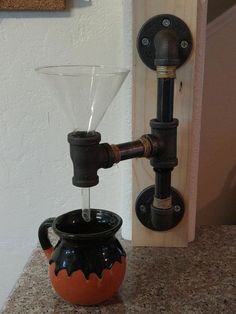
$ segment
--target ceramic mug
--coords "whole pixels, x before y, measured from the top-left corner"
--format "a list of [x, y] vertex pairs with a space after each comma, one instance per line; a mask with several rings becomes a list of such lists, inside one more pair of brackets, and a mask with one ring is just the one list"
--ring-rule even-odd
[[[126, 266], [126, 254], [121, 245], [114, 234], [121, 228], [122, 220], [120, 216], [112, 212], [104, 210], [91, 209], [91, 222], [85, 222], [82, 217], [82, 210], [71, 211], [56, 218], [50, 218], [46, 220], [40, 225], [38, 233], [40, 243], [49, 261], [51, 283], [57, 294], [70, 303], [84, 305], [91, 305], [100, 303], [111, 297], [119, 288], [124, 278]], [[48, 236], [48, 229], [51, 227], [59, 239], [58, 243], [53, 247]]]

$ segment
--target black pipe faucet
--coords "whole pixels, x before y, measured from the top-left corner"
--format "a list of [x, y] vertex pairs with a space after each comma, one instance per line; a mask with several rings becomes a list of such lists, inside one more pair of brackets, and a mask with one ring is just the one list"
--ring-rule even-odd
[[146, 22], [140, 30], [137, 40], [137, 48], [141, 59], [149, 68], [156, 71], [157, 77], [157, 114], [155, 118], [150, 121], [151, 130], [151, 134], [144, 135], [138, 140], [126, 143], [115, 145], [111, 145], [107, 143], [100, 143], [101, 135], [97, 132], [73, 132], [68, 135], [68, 140], [70, 144], [70, 152], [74, 168], [73, 185], [81, 187], [89, 187], [97, 185], [99, 181], [97, 171], [101, 168], [111, 168], [113, 164], [127, 159], [144, 157], [149, 159], [155, 173], [155, 185], [147, 188], [141, 192], [136, 201], [136, 213], [138, 218], [143, 225], [150, 229], [158, 231], [162, 231], [170, 229], [176, 226], [182, 220], [184, 213], [184, 202], [182, 197], [178, 191], [171, 187], [171, 173], [178, 163], [177, 154], [177, 134], [178, 120], [173, 118], [174, 96], [174, 83], [176, 76], [176, 70], [186, 61], [190, 54], [192, 49], [192, 37], [189, 29], [185, 23], [180, 19], [172, 15], [158, 15]]

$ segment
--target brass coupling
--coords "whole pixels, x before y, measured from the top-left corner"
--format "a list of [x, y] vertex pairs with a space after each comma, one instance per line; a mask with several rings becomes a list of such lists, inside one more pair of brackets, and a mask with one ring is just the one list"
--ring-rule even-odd
[[156, 69], [157, 74], [157, 78], [176, 78], [176, 66], [157, 66]]

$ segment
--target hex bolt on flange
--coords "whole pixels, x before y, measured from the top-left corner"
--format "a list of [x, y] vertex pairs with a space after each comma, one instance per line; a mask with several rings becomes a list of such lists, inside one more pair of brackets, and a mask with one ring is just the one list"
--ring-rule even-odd
[[148, 38], [144, 37], [142, 40], [143, 47], [144, 46], [148, 46], [150, 44], [150, 40]]
[[143, 213], [147, 212], [146, 211], [146, 206], [144, 205], [140, 205], [140, 211]]
[[169, 27], [171, 23], [169, 19], [165, 18], [162, 22], [162, 25], [165, 27]]
[[189, 45], [187, 41], [183, 40], [182, 42], [181, 40], [181, 47], [184, 49], [186, 49], [188, 46]]
[[175, 213], [176, 212], [180, 212], [181, 211], [181, 207], [179, 205], [175, 205], [174, 208]]

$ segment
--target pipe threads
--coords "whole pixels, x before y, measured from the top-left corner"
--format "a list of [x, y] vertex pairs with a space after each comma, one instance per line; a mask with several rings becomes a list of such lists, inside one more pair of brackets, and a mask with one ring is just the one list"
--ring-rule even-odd
[[172, 197], [171, 196], [164, 199], [162, 199], [154, 197], [153, 204], [153, 205], [155, 208], [164, 209], [168, 209], [172, 207]]
[[157, 74], [157, 78], [176, 78], [176, 66], [157, 66], [156, 69]]
[[152, 145], [150, 141], [146, 136], [142, 136], [140, 139], [140, 141], [142, 144], [144, 149], [144, 153], [143, 156], [147, 158], [149, 158], [151, 155], [152, 149]]

